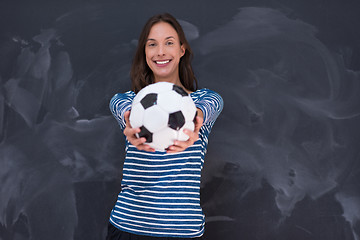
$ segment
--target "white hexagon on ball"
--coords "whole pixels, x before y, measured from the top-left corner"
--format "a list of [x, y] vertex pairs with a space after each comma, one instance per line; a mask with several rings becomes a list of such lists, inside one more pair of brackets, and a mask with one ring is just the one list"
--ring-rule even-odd
[[153, 139], [152, 143], [149, 143], [150, 146], [158, 150], [163, 150], [167, 148], [172, 145], [177, 138], [178, 134], [177, 131], [170, 128], [165, 128], [155, 133], [153, 133]]
[[137, 128], [142, 126], [143, 125], [144, 113], [145, 113], [144, 110], [143, 106], [139, 103], [136, 103], [135, 105], [134, 103], [131, 109], [131, 113], [129, 117], [130, 124], [132, 128]]
[[159, 94], [159, 93], [171, 91], [173, 86], [173, 84], [168, 82], [157, 82], [159, 83], [151, 84], [146, 87], [148, 92], [155, 93]]
[[183, 97], [174, 91], [168, 91], [158, 95], [157, 104], [163, 109], [167, 112], [170, 113], [174, 112], [179, 111], [181, 110], [182, 104], [181, 102]]
[[155, 105], [145, 110], [144, 113], [143, 124], [150, 132], [155, 133], [155, 132], [167, 127], [169, 116], [169, 114], [162, 109], [157, 105]]
[[184, 116], [185, 120], [186, 121], [193, 121], [196, 114], [196, 108], [195, 104], [190, 96], [186, 96], [188, 97], [183, 97], [182, 96], [180, 106], [181, 104], [181, 110]]

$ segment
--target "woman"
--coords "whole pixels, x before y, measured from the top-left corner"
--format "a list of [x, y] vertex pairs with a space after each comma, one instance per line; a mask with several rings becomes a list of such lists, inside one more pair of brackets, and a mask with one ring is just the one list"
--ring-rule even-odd
[[[140, 36], [137, 49], [131, 69], [132, 90], [122, 94], [116, 94], [110, 102], [110, 109], [120, 126], [126, 138], [126, 154], [123, 170], [122, 189], [118, 196], [118, 199], [111, 213], [107, 240], [139, 239], [200, 239], [204, 232], [204, 216], [200, 204], [200, 177], [210, 131], [223, 106], [223, 101], [220, 95], [208, 89], [197, 90], [197, 82], [191, 66], [192, 52], [181, 27], [174, 17], [169, 14], [161, 14], [151, 17], [145, 25]], [[190, 138], [186, 141], [177, 141], [165, 151], [156, 151], [145, 143], [145, 138], [138, 138], [134, 135], [141, 130], [130, 126], [129, 117], [132, 101], [138, 91], [150, 84], [162, 81], [171, 82], [184, 88], [190, 95], [194, 101], [198, 112], [194, 131], [183, 130]]]

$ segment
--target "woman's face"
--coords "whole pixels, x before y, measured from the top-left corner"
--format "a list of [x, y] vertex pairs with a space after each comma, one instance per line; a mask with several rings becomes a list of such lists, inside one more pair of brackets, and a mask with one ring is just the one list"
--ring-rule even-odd
[[181, 85], [179, 77], [179, 66], [180, 58], [185, 54], [185, 49], [183, 45], [180, 45], [180, 41], [178, 35], [176, 31], [169, 23], [164, 22], [160, 22], [153, 25], [148, 36], [145, 48], [146, 61], [149, 67], [152, 71], [156, 82], [164, 81], [171, 82], [175, 84]]

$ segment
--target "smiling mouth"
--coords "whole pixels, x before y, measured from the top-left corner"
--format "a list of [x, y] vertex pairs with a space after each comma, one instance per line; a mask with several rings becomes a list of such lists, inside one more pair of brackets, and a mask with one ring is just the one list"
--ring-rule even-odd
[[160, 64], [160, 65], [169, 63], [171, 61], [169, 60], [166, 60], [162, 61], [155, 61], [156, 64]]

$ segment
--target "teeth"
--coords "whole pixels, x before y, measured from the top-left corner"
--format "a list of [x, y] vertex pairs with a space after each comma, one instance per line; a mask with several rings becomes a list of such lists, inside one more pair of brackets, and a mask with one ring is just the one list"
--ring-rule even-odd
[[169, 60], [165, 60], [167, 61], [156, 61], [157, 64], [165, 64], [169, 62]]

